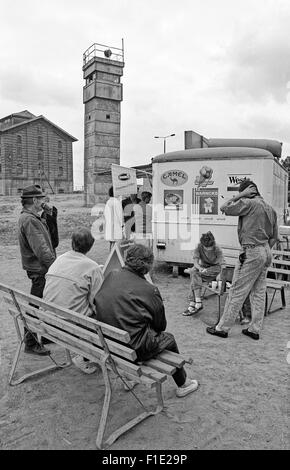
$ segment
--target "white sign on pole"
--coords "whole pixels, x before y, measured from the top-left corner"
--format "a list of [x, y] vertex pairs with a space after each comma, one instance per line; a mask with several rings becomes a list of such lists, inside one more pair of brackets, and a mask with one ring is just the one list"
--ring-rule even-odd
[[116, 164], [112, 164], [111, 167], [112, 178], [114, 194], [114, 197], [125, 196], [132, 194], [137, 194], [137, 186], [136, 169], [120, 166]]

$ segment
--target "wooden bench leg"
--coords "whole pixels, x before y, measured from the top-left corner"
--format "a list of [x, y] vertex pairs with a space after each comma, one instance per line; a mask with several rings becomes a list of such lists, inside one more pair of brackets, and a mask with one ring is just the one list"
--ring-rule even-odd
[[161, 384], [157, 383], [154, 385], [156, 389], [157, 402], [157, 406], [154, 410], [146, 411], [140, 414], [126, 423], [110, 434], [108, 438], [104, 442], [104, 435], [106, 428], [109, 409], [111, 400], [112, 390], [107, 368], [104, 364], [101, 364], [102, 369], [105, 383], [105, 394], [101, 416], [96, 440], [96, 447], [102, 450], [108, 447], [114, 443], [121, 435], [125, 433], [132, 428], [145, 419], [150, 416], [155, 415], [162, 411], [164, 406], [162, 394]]

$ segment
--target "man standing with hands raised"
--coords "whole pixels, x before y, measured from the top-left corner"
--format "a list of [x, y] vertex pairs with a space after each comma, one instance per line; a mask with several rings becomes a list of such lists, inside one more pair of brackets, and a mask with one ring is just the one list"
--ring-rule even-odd
[[275, 244], [278, 238], [277, 215], [274, 209], [263, 200], [255, 183], [250, 180], [244, 180], [240, 185], [238, 194], [223, 204], [220, 209], [228, 216], [239, 216], [238, 235], [241, 248], [241, 252], [234, 273], [232, 285], [225, 305], [223, 314], [218, 324], [213, 327], [209, 327], [205, 330], [210, 334], [224, 338], [228, 338], [228, 331], [232, 326], [246, 298], [250, 293], [252, 312], [252, 318], [248, 328], [243, 330], [242, 333], [253, 339], [258, 341], [264, 316], [267, 269], [270, 265], [272, 260], [271, 249]]

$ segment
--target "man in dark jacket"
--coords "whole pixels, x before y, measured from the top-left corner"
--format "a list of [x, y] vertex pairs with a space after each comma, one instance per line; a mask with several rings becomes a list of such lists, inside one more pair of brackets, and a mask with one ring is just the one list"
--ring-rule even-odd
[[[126, 251], [125, 267], [120, 270], [111, 271], [105, 279], [95, 298], [96, 312], [96, 319], [110, 325], [127, 331], [131, 338], [129, 345], [137, 352], [137, 361], [145, 361], [157, 355], [165, 349], [178, 353], [178, 348], [174, 337], [171, 333], [165, 332], [166, 326], [166, 320], [163, 302], [158, 288], [147, 281], [143, 276], [151, 270], [153, 263], [153, 254], [151, 249], [141, 244], [135, 244]], [[197, 389], [198, 385], [197, 380], [188, 380], [184, 368], [180, 368], [172, 375], [177, 387], [176, 393], [178, 397], [183, 397]]]
[[[18, 235], [23, 269], [27, 272], [27, 275], [32, 282], [31, 294], [36, 296], [42, 298], [45, 284], [45, 276], [50, 266], [56, 258], [48, 228], [45, 221], [39, 215], [43, 210], [42, 205], [44, 201], [45, 195], [39, 187], [33, 185], [23, 189], [21, 198], [23, 207], [18, 224]], [[49, 354], [49, 351], [39, 344], [35, 336], [25, 329], [25, 352], [33, 354], [44, 355]]]

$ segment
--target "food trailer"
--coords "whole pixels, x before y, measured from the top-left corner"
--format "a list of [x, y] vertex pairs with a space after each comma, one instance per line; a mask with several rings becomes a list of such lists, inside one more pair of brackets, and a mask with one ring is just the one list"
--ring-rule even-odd
[[274, 207], [278, 216], [278, 225], [283, 225], [287, 207], [288, 173], [275, 154], [277, 147], [277, 141], [265, 141], [264, 148], [252, 147], [244, 147], [240, 140], [236, 146], [229, 147], [222, 138], [216, 147], [198, 148], [172, 152], [159, 155], [152, 159], [153, 183], [153, 217], [152, 224], [154, 256], [156, 260], [164, 261], [174, 266], [185, 266], [192, 263], [192, 251], [198, 242], [202, 233], [209, 231], [213, 233], [218, 244], [230, 246], [235, 248], [239, 247], [237, 232], [238, 217], [225, 216], [220, 210], [221, 205], [238, 191], [239, 184], [244, 178], [251, 179], [256, 183], [263, 198]]

